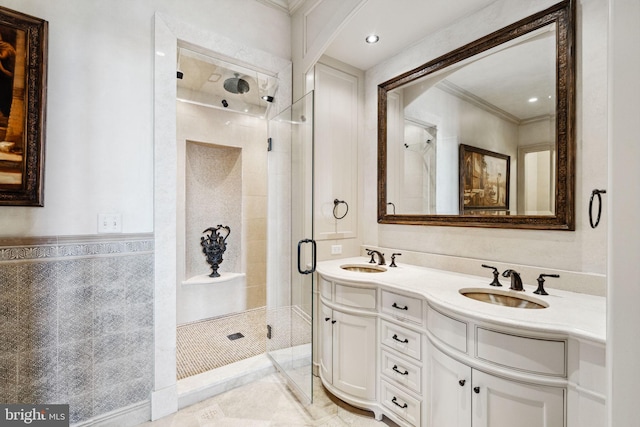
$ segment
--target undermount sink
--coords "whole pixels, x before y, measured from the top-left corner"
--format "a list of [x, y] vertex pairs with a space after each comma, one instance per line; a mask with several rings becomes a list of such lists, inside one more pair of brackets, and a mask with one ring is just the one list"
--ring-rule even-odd
[[535, 309], [541, 309], [546, 308], [550, 305], [543, 301], [526, 295], [518, 294], [517, 295], [512, 291], [506, 291], [495, 289], [473, 288], [466, 288], [459, 291], [463, 296], [479, 301], [491, 304], [516, 308]]
[[359, 264], [346, 264], [340, 266], [340, 268], [349, 271], [365, 273], [376, 273], [385, 272], [386, 268], [382, 267], [372, 264], [373, 265]]

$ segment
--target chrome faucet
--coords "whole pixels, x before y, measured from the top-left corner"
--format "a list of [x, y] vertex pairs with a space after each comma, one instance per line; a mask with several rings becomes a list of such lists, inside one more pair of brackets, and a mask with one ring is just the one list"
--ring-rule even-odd
[[375, 259], [375, 255], [379, 256], [378, 257], [378, 265], [386, 265], [384, 254], [376, 250], [365, 249], [367, 250], [367, 254], [371, 256], [371, 260], [368, 262], [374, 264], [376, 263]]
[[520, 291], [524, 291], [524, 290], [521, 278], [519, 273], [514, 270], [510, 269], [506, 270], [502, 273], [503, 277], [510, 277], [511, 279], [511, 284], [510, 288], [511, 290]]

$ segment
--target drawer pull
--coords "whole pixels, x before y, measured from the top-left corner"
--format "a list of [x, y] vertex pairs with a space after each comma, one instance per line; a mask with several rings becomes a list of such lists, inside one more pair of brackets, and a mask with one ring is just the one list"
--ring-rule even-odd
[[409, 342], [408, 339], [400, 340], [397, 335], [398, 334], [395, 334], [391, 337], [396, 341], [405, 344]]
[[481, 393], [480, 392], [480, 387], [477, 387], [477, 386], [473, 388], [473, 391], [477, 394]]
[[408, 306], [401, 307], [399, 306], [394, 302], [392, 305], [392, 307], [400, 310], [408, 310]]
[[398, 368], [397, 365], [394, 365], [392, 369], [394, 371], [402, 375], [408, 375], [409, 372], [405, 370], [405, 372], [401, 372]]
[[402, 409], [404, 409], [408, 407], [407, 403], [405, 403], [402, 405], [401, 405], [397, 402], [397, 398], [394, 396], [392, 399], [392, 403], [394, 403], [394, 404]]
[[464, 386], [466, 384], [466, 380], [462, 379], [463, 380], [459, 380], [458, 382], [460, 386]]

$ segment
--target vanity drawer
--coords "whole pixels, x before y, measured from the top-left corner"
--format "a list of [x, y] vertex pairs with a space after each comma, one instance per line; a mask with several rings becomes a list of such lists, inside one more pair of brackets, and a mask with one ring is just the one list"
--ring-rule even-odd
[[385, 345], [403, 354], [407, 355], [421, 361], [421, 334], [390, 322], [383, 320], [381, 324], [381, 342]]
[[401, 391], [390, 384], [383, 380], [381, 383], [381, 396], [382, 404], [398, 416], [405, 420], [413, 426], [417, 426], [421, 425], [421, 406], [420, 401], [414, 398], [407, 393]]
[[382, 293], [382, 312], [392, 316], [396, 319], [404, 321], [409, 321], [421, 325], [423, 324], [423, 300], [420, 298], [407, 296], [383, 290]]
[[466, 322], [457, 320], [441, 313], [428, 306], [427, 319], [427, 328], [433, 335], [445, 344], [465, 353], [467, 352], [467, 326]]
[[376, 287], [358, 287], [342, 284], [336, 282], [334, 292], [334, 302], [340, 304], [347, 306], [366, 309], [376, 309]]
[[383, 350], [382, 353], [382, 372], [389, 380], [394, 382], [396, 385], [407, 388], [421, 395], [421, 373], [422, 369], [414, 364]]
[[478, 327], [476, 331], [476, 357], [490, 363], [537, 374], [560, 377], [566, 377], [566, 341], [513, 335]]

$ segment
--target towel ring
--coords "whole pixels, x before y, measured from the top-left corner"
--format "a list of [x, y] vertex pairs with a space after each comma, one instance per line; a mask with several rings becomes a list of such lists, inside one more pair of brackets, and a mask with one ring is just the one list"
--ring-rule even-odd
[[[602, 201], [601, 194], [605, 194], [607, 190], [602, 190], [594, 189], [591, 194], [589, 205], [589, 219], [591, 228], [596, 228], [600, 222], [602, 209]], [[593, 212], [593, 204], [594, 196], [597, 196], [598, 202], [598, 210], [596, 220], [594, 224], [592, 210]]]
[[[347, 215], [349, 208], [349, 207], [346, 201], [342, 201], [334, 198], [334, 202], [333, 215], [335, 219], [342, 219]], [[340, 204], [344, 204], [346, 206], [346, 210], [344, 214], [342, 216], [338, 216], [337, 211], [337, 209]]]

